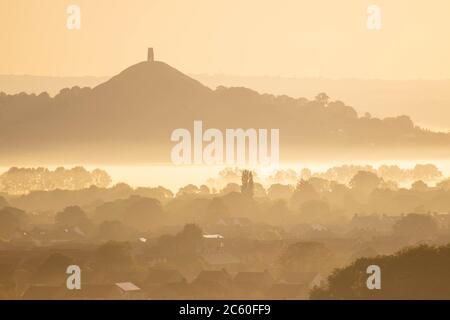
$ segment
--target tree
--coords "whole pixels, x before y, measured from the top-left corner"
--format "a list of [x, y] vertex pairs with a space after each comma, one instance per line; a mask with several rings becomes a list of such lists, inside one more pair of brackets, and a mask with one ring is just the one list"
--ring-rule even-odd
[[380, 177], [387, 180], [402, 181], [407, 179], [407, 175], [405, 170], [403, 170], [396, 165], [383, 165], [378, 168], [377, 173]]
[[268, 197], [273, 200], [281, 199], [286, 200], [287, 200], [291, 198], [294, 191], [294, 190], [293, 186], [280, 184], [276, 183], [278, 184], [273, 184], [269, 187], [268, 192]]
[[82, 167], [77, 167], [67, 170], [63, 167], [59, 167], [52, 171], [46, 168], [39, 167], [37, 168], [22, 168], [12, 167], [6, 172], [0, 175], [0, 190], [5, 191], [11, 194], [23, 194], [32, 191], [39, 190], [46, 191], [58, 189], [67, 190], [77, 190], [92, 187], [90, 186], [106, 187], [111, 183], [111, 179], [105, 171], [97, 169], [91, 172]]
[[109, 186], [111, 184], [112, 180], [111, 178], [106, 171], [98, 169], [94, 169], [91, 174], [93, 182], [93, 186], [94, 185], [101, 188], [105, 188]]
[[216, 197], [212, 199], [212, 200], [208, 206], [206, 211], [207, 213], [207, 220], [211, 222], [216, 222], [222, 218], [228, 217], [229, 215], [229, 210], [228, 208], [220, 198]]
[[26, 227], [28, 221], [28, 217], [26, 213], [19, 209], [11, 207], [5, 207], [2, 209], [0, 209], [0, 237], [10, 238], [15, 232], [22, 231], [22, 229]]
[[155, 188], [141, 187], [136, 188], [133, 193], [142, 197], [144, 197], [156, 199], [160, 201], [163, 201], [168, 199], [172, 199], [174, 195], [173, 194], [170, 190], [160, 186]]
[[[310, 299], [353, 300], [357, 299], [366, 300], [385, 299], [390, 300], [416, 300], [427, 299], [446, 300], [450, 299], [450, 245], [438, 247], [431, 247], [424, 245], [418, 247], [402, 250], [393, 255], [387, 255], [370, 258], [361, 258], [346, 267], [335, 270], [328, 278], [327, 285], [320, 288], [313, 289], [310, 295]], [[369, 290], [366, 282], [368, 277], [367, 268], [371, 265], [378, 265], [381, 270], [381, 290]]]
[[315, 189], [312, 184], [307, 181], [303, 180], [300, 180], [297, 184], [291, 200], [292, 204], [296, 209], [303, 203], [310, 200], [315, 200], [319, 199], [319, 195], [317, 191]]
[[198, 225], [194, 224], [187, 224], [180, 233], [176, 235], [177, 240], [184, 250], [181, 251], [184, 253], [190, 253], [192, 254], [199, 253], [202, 247], [203, 243], [203, 233], [201, 229]]
[[264, 213], [265, 213], [265, 222], [275, 225], [289, 225], [289, 224], [291, 220], [292, 214], [288, 207], [286, 200], [282, 200], [278, 199], [280, 200], [276, 200], [269, 206], [268, 206]]
[[113, 241], [109, 241], [98, 248], [95, 254], [95, 260], [94, 264], [98, 271], [119, 271], [124, 269], [128, 269], [133, 266], [134, 261], [131, 252], [131, 248], [129, 244], [120, 242]]
[[436, 166], [432, 164], [419, 164], [414, 167], [411, 174], [412, 176], [411, 178], [415, 180], [426, 180], [426, 181], [438, 179], [442, 177], [442, 174]]
[[328, 202], [321, 200], [310, 200], [303, 203], [300, 207], [300, 215], [303, 221], [310, 223], [325, 223], [330, 220], [330, 215], [331, 211]]
[[186, 195], [195, 195], [199, 193], [200, 191], [200, 190], [196, 185], [190, 184], [179, 189], [179, 190], [176, 195], [176, 197], [178, 197]]
[[56, 218], [55, 216], [55, 221], [57, 225], [63, 228], [68, 228], [79, 227], [83, 229], [87, 228], [91, 223], [87, 217], [85, 212], [78, 206], [71, 206], [66, 208], [61, 212], [57, 213]]
[[254, 189], [253, 174], [252, 172], [248, 170], [244, 170], [242, 173], [242, 177], [241, 178], [242, 182], [241, 189], [241, 193], [249, 198], [253, 198], [254, 193]]
[[322, 92], [322, 93], [317, 94], [314, 100], [322, 106], [327, 106], [330, 98], [326, 93]]
[[310, 179], [312, 175], [312, 174], [311, 170], [307, 168], [303, 168], [300, 173], [300, 179], [302, 180], [306, 180], [306, 181]]
[[382, 181], [382, 179], [380, 178], [374, 173], [366, 171], [359, 171], [351, 180], [349, 184], [351, 188], [362, 194], [367, 196], [368, 195], [379, 186]]
[[332, 266], [334, 258], [332, 253], [324, 244], [317, 242], [296, 242], [298, 243], [291, 244], [281, 255], [279, 259], [279, 264], [284, 272], [318, 272], [327, 270]]
[[419, 181], [415, 181], [411, 186], [411, 188], [413, 191], [422, 192], [427, 191], [428, 189], [428, 185], [424, 182], [421, 180], [417, 180]]
[[85, 168], [81, 167], [73, 167], [69, 172], [71, 177], [70, 182], [70, 189], [76, 189], [74, 190], [87, 188], [92, 185], [92, 178], [90, 174]]
[[253, 195], [258, 198], [258, 197], [261, 198], [268, 196], [267, 195], [266, 191], [264, 187], [261, 183], [254, 183], [253, 188]]
[[204, 185], [201, 185], [199, 188], [199, 194], [202, 195], [209, 195], [211, 192], [208, 186]]
[[225, 195], [230, 193], [237, 192], [241, 191], [243, 189], [236, 183], [228, 183], [220, 192], [220, 194]]
[[415, 236], [413, 237], [424, 238], [436, 234], [438, 227], [437, 223], [434, 218], [430, 215], [426, 214], [414, 214], [409, 214], [403, 217], [394, 224], [393, 229], [395, 235], [410, 237]]
[[450, 189], [450, 178], [446, 179], [440, 182], [436, 185], [437, 187], [444, 190], [445, 191], [449, 191]]
[[124, 241], [129, 239], [132, 232], [132, 229], [126, 227], [122, 222], [118, 221], [103, 221], [99, 226], [97, 235], [99, 239], [110, 241], [112, 240], [117, 241]]
[[38, 267], [37, 274], [40, 277], [50, 277], [54, 276], [59, 277], [65, 277], [67, 267], [73, 264], [73, 260], [66, 256], [59, 253], [53, 253]]
[[5, 198], [1, 196], [0, 197], [0, 209], [4, 208], [5, 207], [9, 206], [9, 205]]
[[161, 224], [165, 216], [162, 207], [161, 203], [156, 199], [136, 197], [134, 200], [133, 197], [130, 204], [125, 210], [123, 218], [122, 217], [124, 223], [137, 229], [143, 231], [145, 231], [152, 227], [157, 226]]

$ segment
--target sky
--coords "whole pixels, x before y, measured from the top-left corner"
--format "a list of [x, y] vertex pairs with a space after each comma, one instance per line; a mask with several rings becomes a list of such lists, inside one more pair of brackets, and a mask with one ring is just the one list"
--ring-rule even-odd
[[[260, 76], [348, 78], [405, 79], [450, 79], [450, 1], [393, 0], [276, 0], [101, 0], [0, 0], [0, 74], [22, 74], [56, 76], [105, 76], [114, 75], [134, 63], [145, 60], [147, 47], [154, 47], [156, 59], [164, 61], [186, 73], [199, 74], [223, 74]], [[69, 16], [66, 11], [70, 4], [77, 4], [81, 10], [81, 29], [71, 31], [65, 26]], [[367, 29], [368, 5], [377, 4], [381, 10], [381, 30]]]

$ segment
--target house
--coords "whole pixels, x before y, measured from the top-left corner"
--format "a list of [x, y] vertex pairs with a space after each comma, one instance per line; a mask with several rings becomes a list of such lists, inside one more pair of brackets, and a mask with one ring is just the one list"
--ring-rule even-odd
[[218, 271], [201, 271], [195, 280], [190, 284], [189, 293], [189, 299], [226, 299], [230, 297], [232, 291], [231, 288], [232, 280], [230, 274], [225, 270], [220, 270]]
[[303, 286], [308, 289], [314, 288], [315, 286], [319, 286], [323, 284], [324, 280], [320, 274], [312, 272], [289, 272], [284, 274], [283, 274], [281, 278], [279, 279], [278, 283], [283, 284], [288, 284], [299, 285]]
[[64, 290], [63, 297], [62, 299], [69, 300], [116, 300], [123, 299], [124, 297], [123, 293], [117, 285], [111, 284], [82, 284], [81, 289], [77, 290]]
[[289, 300], [308, 299], [309, 297], [310, 290], [314, 288], [315, 286], [319, 286], [323, 284], [324, 280], [320, 274], [312, 272], [287, 272], [281, 276], [277, 283], [269, 287], [265, 294], [265, 298], [269, 299], [280, 300]]
[[207, 234], [203, 235], [203, 238], [206, 239], [224, 239], [224, 236], [223, 236], [219, 234]]
[[217, 223], [219, 225], [226, 226], [243, 227], [247, 227], [251, 225], [252, 223], [250, 219], [245, 217], [228, 217], [220, 219]]
[[156, 287], [154, 286], [159, 286], [167, 284], [184, 282], [187, 280], [183, 276], [178, 270], [170, 269], [150, 269], [148, 275], [145, 280], [141, 283], [141, 287], [145, 289], [150, 289]]
[[258, 288], [258, 289], [272, 285], [274, 282], [274, 280], [270, 273], [266, 270], [262, 272], [238, 272], [233, 281], [236, 285], [254, 288]]
[[304, 285], [298, 284], [280, 283], [276, 283], [268, 288], [265, 292], [264, 298], [274, 300], [303, 300], [308, 299], [309, 295], [309, 289]]
[[147, 288], [146, 295], [147, 293], [147, 298], [151, 299], [166, 300], [193, 299], [194, 295], [191, 290], [193, 286], [184, 281], [182, 282], [176, 282], [164, 284], [160, 286], [148, 289]]
[[230, 284], [232, 279], [231, 278], [230, 274], [224, 269], [216, 271], [201, 271], [193, 282], [194, 283], [198, 284], [199, 283], [208, 283], [222, 285], [228, 285]]
[[151, 299], [180, 299], [186, 296], [187, 287], [187, 283], [185, 278], [178, 270], [170, 269], [150, 269], [148, 275], [146, 279], [140, 283], [142, 288], [145, 292], [146, 296]]
[[218, 252], [206, 253], [201, 255], [201, 259], [207, 269], [215, 270], [230, 269], [234, 269], [238, 268], [241, 264], [241, 260], [233, 255], [225, 252]]
[[264, 298], [264, 290], [275, 282], [273, 278], [267, 270], [262, 272], [241, 272], [237, 273], [233, 281], [234, 294], [235, 298], [242, 299], [250, 299], [255, 300]]
[[224, 236], [223, 236], [219, 234], [207, 234], [203, 235], [203, 252], [208, 253], [212, 253], [220, 251], [224, 248]]
[[314, 287], [319, 286], [323, 284], [325, 280], [320, 274], [313, 272], [286, 272], [279, 278], [277, 282], [268, 288], [265, 293], [265, 298], [269, 299], [280, 300], [295, 300], [302, 299], [300, 300], [308, 299], [310, 292]]
[[23, 293], [22, 298], [22, 300], [55, 300], [60, 299], [63, 295], [63, 291], [66, 288], [59, 286], [37, 285], [32, 285]]

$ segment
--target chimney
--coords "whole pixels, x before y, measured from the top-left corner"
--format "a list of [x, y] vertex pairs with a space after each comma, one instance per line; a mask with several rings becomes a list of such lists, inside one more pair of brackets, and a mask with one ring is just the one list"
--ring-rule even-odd
[[148, 53], [147, 62], [153, 62], [154, 60], [154, 53], [153, 48], [148, 48]]

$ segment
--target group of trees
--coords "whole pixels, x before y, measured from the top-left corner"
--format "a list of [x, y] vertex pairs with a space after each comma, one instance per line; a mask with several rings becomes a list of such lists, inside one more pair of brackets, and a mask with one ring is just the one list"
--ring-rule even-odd
[[188, 256], [194, 256], [198, 255], [201, 251], [203, 243], [203, 233], [201, 229], [198, 225], [194, 224], [186, 224], [181, 231], [173, 235], [166, 235], [160, 236], [157, 240], [156, 244], [151, 250], [155, 252], [166, 253], [171, 255]]
[[[213, 225], [232, 217], [244, 217], [256, 222], [264, 222], [274, 226], [291, 227], [298, 224], [317, 224], [332, 229], [342, 225], [346, 231], [352, 226], [385, 232], [393, 228], [395, 234], [402, 235], [414, 233], [412, 229], [417, 228], [417, 234], [434, 235], [446, 225], [434, 218], [429, 212], [446, 212], [450, 211], [449, 192], [445, 180], [435, 187], [430, 187], [422, 181], [417, 181], [408, 189], [391, 184], [369, 171], [358, 171], [347, 185], [313, 176], [308, 179], [300, 179], [296, 185], [273, 184], [266, 190], [261, 184], [254, 181], [254, 172], [243, 170], [241, 176], [241, 184], [231, 183], [215, 193], [205, 185], [198, 187], [192, 184], [182, 188], [175, 196], [168, 190], [161, 187], [155, 188], [132, 188], [125, 184], [118, 184], [111, 188], [102, 188], [92, 187], [80, 190], [61, 190], [33, 192], [17, 197], [0, 198], [0, 207], [8, 207], [2, 210], [1, 218], [4, 236], [11, 236], [13, 230], [22, 230], [23, 215], [11, 213], [12, 206], [29, 212], [55, 211], [55, 225], [61, 229], [77, 227], [85, 233], [90, 234], [96, 233], [98, 239], [126, 239], [133, 233], [159, 229], [164, 226], [196, 222], [202, 225]], [[394, 227], [395, 219], [364, 219], [372, 221], [370, 226], [360, 217], [378, 215], [409, 217]], [[28, 216], [42, 223], [52, 223], [51, 215], [39, 215]], [[301, 176], [309, 178], [304, 171]], [[355, 213], [360, 218], [354, 220]], [[419, 216], [408, 215], [413, 213]]]
[[92, 186], [96, 186], [102, 188], [108, 187], [112, 181], [110, 177], [104, 170], [96, 169], [90, 172], [82, 167], [75, 167], [71, 169], [66, 169], [62, 167], [58, 167], [53, 171], [46, 168], [22, 168], [12, 167], [6, 172], [0, 175], [0, 192], [12, 194], [24, 194], [33, 191], [49, 191], [58, 189], [67, 190], [76, 190], [88, 188]]
[[[422, 245], [417, 247], [404, 249], [393, 255], [378, 256], [373, 258], [362, 258], [357, 260], [349, 266], [335, 270], [329, 277], [326, 286], [315, 288], [311, 293], [311, 299], [348, 299], [352, 300], [357, 299], [369, 300], [374, 299], [391, 299], [395, 300], [404, 299], [414, 300], [419, 299], [448, 299], [450, 295], [450, 245], [437, 247]], [[381, 273], [381, 290], [369, 290], [366, 283], [368, 276], [366, 270], [369, 265], [376, 265], [380, 267]]]
[[335, 262], [335, 258], [333, 252], [322, 243], [318, 242], [297, 242], [288, 246], [282, 253], [278, 261], [283, 273], [298, 272], [313, 273], [328, 272]]
[[[407, 169], [401, 168], [397, 165], [382, 165], [377, 168], [370, 165], [345, 165], [332, 167], [322, 172], [312, 172], [309, 168], [304, 168], [298, 172], [292, 169], [280, 170], [274, 171], [269, 177], [265, 178], [259, 176], [254, 172], [252, 172], [255, 183], [264, 185], [283, 184], [295, 185], [300, 180], [308, 180], [312, 177], [338, 182], [344, 184], [348, 184], [357, 173], [361, 171], [373, 173], [385, 181], [396, 184], [410, 183], [416, 181], [423, 181], [427, 183], [433, 183], [439, 181], [443, 176], [442, 172], [433, 164], [416, 164], [413, 168]], [[207, 184], [211, 189], [219, 190], [231, 183], [240, 183], [244, 170], [237, 168], [226, 168], [219, 172], [219, 177], [208, 179]]]
[[132, 196], [126, 199], [120, 199], [110, 202], [105, 203], [97, 207], [93, 216], [94, 220], [98, 222], [109, 221], [119, 221], [130, 227], [134, 228], [137, 230], [145, 231], [160, 226], [164, 219], [166, 214], [163, 210], [161, 203], [155, 199], [137, 196]]
[[[353, 240], [360, 233], [365, 235], [374, 234], [387, 226], [385, 236], [393, 242], [399, 240], [408, 243], [431, 239], [450, 230], [450, 217], [443, 220], [436, 215], [427, 213], [427, 209], [438, 208], [440, 212], [450, 210], [450, 196], [445, 181], [435, 187], [430, 187], [422, 181], [415, 182], [410, 189], [402, 189], [391, 185], [372, 171], [357, 171], [347, 185], [303, 173], [295, 186], [277, 184], [259, 191], [252, 171], [244, 170], [241, 175], [241, 183], [215, 193], [206, 186], [185, 186], [175, 196], [165, 188], [132, 188], [124, 184], [105, 189], [89, 188], [85, 190], [66, 191], [75, 195], [69, 202], [75, 203], [82, 191], [95, 193], [83, 206], [69, 205], [55, 212], [53, 229], [45, 229], [57, 237], [76, 230], [77, 235], [73, 239], [87, 239], [100, 244], [88, 266], [100, 274], [118, 273], [137, 267], [132, 246], [143, 247], [146, 255], [158, 257], [164, 256], [186, 257], [194, 270], [205, 243], [202, 229], [224, 231], [227, 238], [277, 240], [286, 241], [270, 259], [271, 266], [282, 274], [301, 272], [327, 274], [344, 261], [341, 254], [320, 239], [333, 239], [336, 234]], [[312, 299], [380, 299], [448, 297], [450, 284], [438, 282], [438, 277], [448, 277], [450, 246], [436, 248], [422, 246], [392, 255], [358, 259], [347, 267], [335, 270], [328, 279], [327, 285], [314, 289], [311, 294]], [[42, 197], [56, 191], [41, 191], [18, 197], [0, 198], [0, 239], [13, 240], [29, 233], [42, 235], [39, 227], [32, 225], [37, 217], [10, 205], [19, 203], [28, 197]], [[72, 261], [64, 256], [52, 253], [36, 270], [36, 277], [46, 279]], [[366, 268], [372, 264], [379, 265], [383, 271], [382, 290], [368, 291], [365, 281], [367, 277]], [[231, 217], [248, 218], [251, 222], [245, 227], [221, 228]], [[414, 282], [417, 276], [422, 289], [414, 291]], [[185, 227], [171, 232], [160, 232], [181, 225]], [[95, 202], [99, 195], [103, 195], [103, 200]]]
[[338, 100], [333, 100], [325, 93], [319, 93], [314, 99], [310, 100], [303, 98], [293, 98], [285, 95], [277, 96], [266, 94], [261, 95], [251, 89], [243, 88], [228, 88], [220, 86], [214, 91], [217, 97], [243, 112], [250, 115], [252, 111], [261, 113], [264, 105], [266, 113], [265, 119], [270, 119], [274, 123], [280, 123], [286, 143], [296, 141], [296, 147], [302, 146], [306, 141], [315, 145], [322, 145], [326, 144], [332, 146], [338, 145], [342, 147], [351, 146], [361, 146], [365, 147], [376, 146], [388, 146], [397, 145], [403, 147], [415, 141], [427, 142], [431, 146], [445, 138], [445, 134], [432, 133], [422, 129], [414, 124], [412, 120], [406, 115], [381, 119], [366, 114], [361, 117], [353, 108]]
[[398, 183], [421, 180], [429, 182], [435, 181], [442, 178], [442, 173], [434, 164], [417, 164], [414, 168], [408, 169], [403, 169], [396, 165], [382, 165], [377, 168], [375, 168], [369, 165], [364, 166], [354, 165], [345, 165], [333, 167], [325, 171], [312, 174], [315, 177], [336, 181], [342, 183], [348, 183], [358, 172], [362, 171], [374, 173], [379, 177], [386, 181], [391, 181]]
[[15, 233], [25, 229], [29, 223], [29, 218], [25, 211], [16, 208], [10, 207], [4, 207], [0, 209], [0, 239], [5, 238], [7, 239], [13, 237]]

